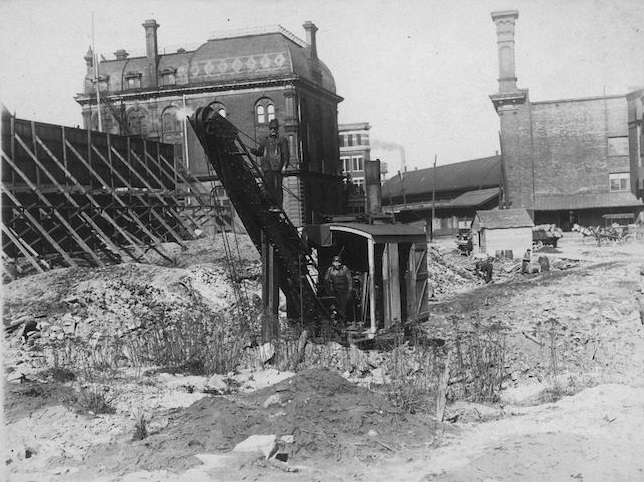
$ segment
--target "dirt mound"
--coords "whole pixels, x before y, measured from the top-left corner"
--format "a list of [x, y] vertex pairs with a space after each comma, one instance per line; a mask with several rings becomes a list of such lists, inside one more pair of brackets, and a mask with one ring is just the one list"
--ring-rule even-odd
[[88, 459], [98, 461], [108, 469], [122, 473], [136, 469], [156, 470], [165, 468], [182, 469], [199, 464], [194, 454], [228, 451], [249, 436], [274, 434], [278, 436], [280, 452], [288, 454], [289, 460], [295, 462], [319, 455], [331, 461], [355, 457], [361, 459], [376, 451], [386, 452], [399, 449], [400, 445], [421, 447], [433, 441], [434, 423], [401, 412], [382, 396], [348, 382], [337, 373], [321, 369], [310, 369], [302, 372], [271, 387], [233, 399], [227, 397], [215, 396], [202, 399], [185, 409], [173, 413], [166, 428], [142, 441], [95, 448]]
[[64, 404], [70, 406], [75, 402], [77, 396], [71, 387], [60, 384], [49, 384], [31, 381], [27, 381], [19, 384], [9, 383], [4, 383], [4, 415], [6, 424], [28, 416], [37, 410], [43, 407], [53, 405]]

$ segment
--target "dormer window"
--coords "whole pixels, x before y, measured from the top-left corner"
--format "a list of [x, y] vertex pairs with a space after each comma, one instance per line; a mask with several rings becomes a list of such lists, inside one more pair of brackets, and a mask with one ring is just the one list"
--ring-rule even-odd
[[172, 69], [164, 69], [161, 73], [161, 81], [163, 86], [172, 86], [176, 85], [176, 70]]
[[103, 92], [108, 90], [109, 80], [109, 76], [104, 75], [100, 75], [98, 79], [98, 86], [100, 91]]
[[138, 73], [129, 72], [125, 77], [125, 85], [126, 89], [136, 89], [141, 88], [141, 80], [142, 74]]

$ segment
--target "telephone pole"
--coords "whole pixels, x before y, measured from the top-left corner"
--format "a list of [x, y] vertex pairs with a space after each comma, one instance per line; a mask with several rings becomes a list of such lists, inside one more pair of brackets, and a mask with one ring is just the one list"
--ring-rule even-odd
[[434, 230], [435, 208], [435, 198], [436, 176], [436, 169], [437, 155], [436, 153], [433, 166], [433, 170], [432, 195], [432, 206], [431, 223], [430, 238], [430, 242], [433, 243], [434, 241]]

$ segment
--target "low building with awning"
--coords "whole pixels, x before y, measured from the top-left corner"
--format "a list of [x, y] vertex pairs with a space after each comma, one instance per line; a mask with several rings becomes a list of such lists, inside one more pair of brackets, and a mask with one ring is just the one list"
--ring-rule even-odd
[[[434, 235], [452, 235], [457, 233], [459, 228], [467, 230], [476, 211], [498, 207], [503, 184], [503, 173], [500, 155], [487, 157], [424, 169], [403, 172], [386, 181], [382, 189], [382, 208], [384, 213], [392, 214], [397, 221], [408, 223], [424, 220], [431, 224]], [[432, 223], [432, 209], [435, 215]]]
[[620, 217], [634, 219], [638, 213], [644, 209], [644, 203], [631, 192], [620, 192], [586, 193], [579, 194], [535, 196], [535, 217], [539, 224], [555, 224], [569, 231], [574, 223], [586, 226], [604, 225], [607, 218], [612, 217], [616, 218]]

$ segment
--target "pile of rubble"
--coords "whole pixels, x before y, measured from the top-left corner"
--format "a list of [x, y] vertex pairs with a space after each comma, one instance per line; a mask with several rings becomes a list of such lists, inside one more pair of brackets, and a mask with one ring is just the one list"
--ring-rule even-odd
[[[185, 469], [200, 463], [193, 456], [203, 453], [216, 453], [233, 450], [241, 443], [252, 444], [261, 441], [261, 450], [267, 458], [278, 454], [280, 460], [301, 461], [317, 454], [336, 461], [358, 459], [375, 450], [386, 452], [398, 449], [400, 441], [420, 447], [433, 440], [432, 422], [405, 413], [391, 404], [387, 398], [350, 383], [335, 372], [322, 369], [313, 369], [303, 371], [272, 386], [244, 395], [233, 397], [209, 396], [172, 415], [166, 427], [146, 439], [144, 444], [96, 446], [86, 456], [87, 464], [99, 463], [109, 470], [120, 473], [135, 469], [158, 470], [168, 468]], [[251, 435], [262, 435], [261, 440], [255, 438], [247, 440]]]

